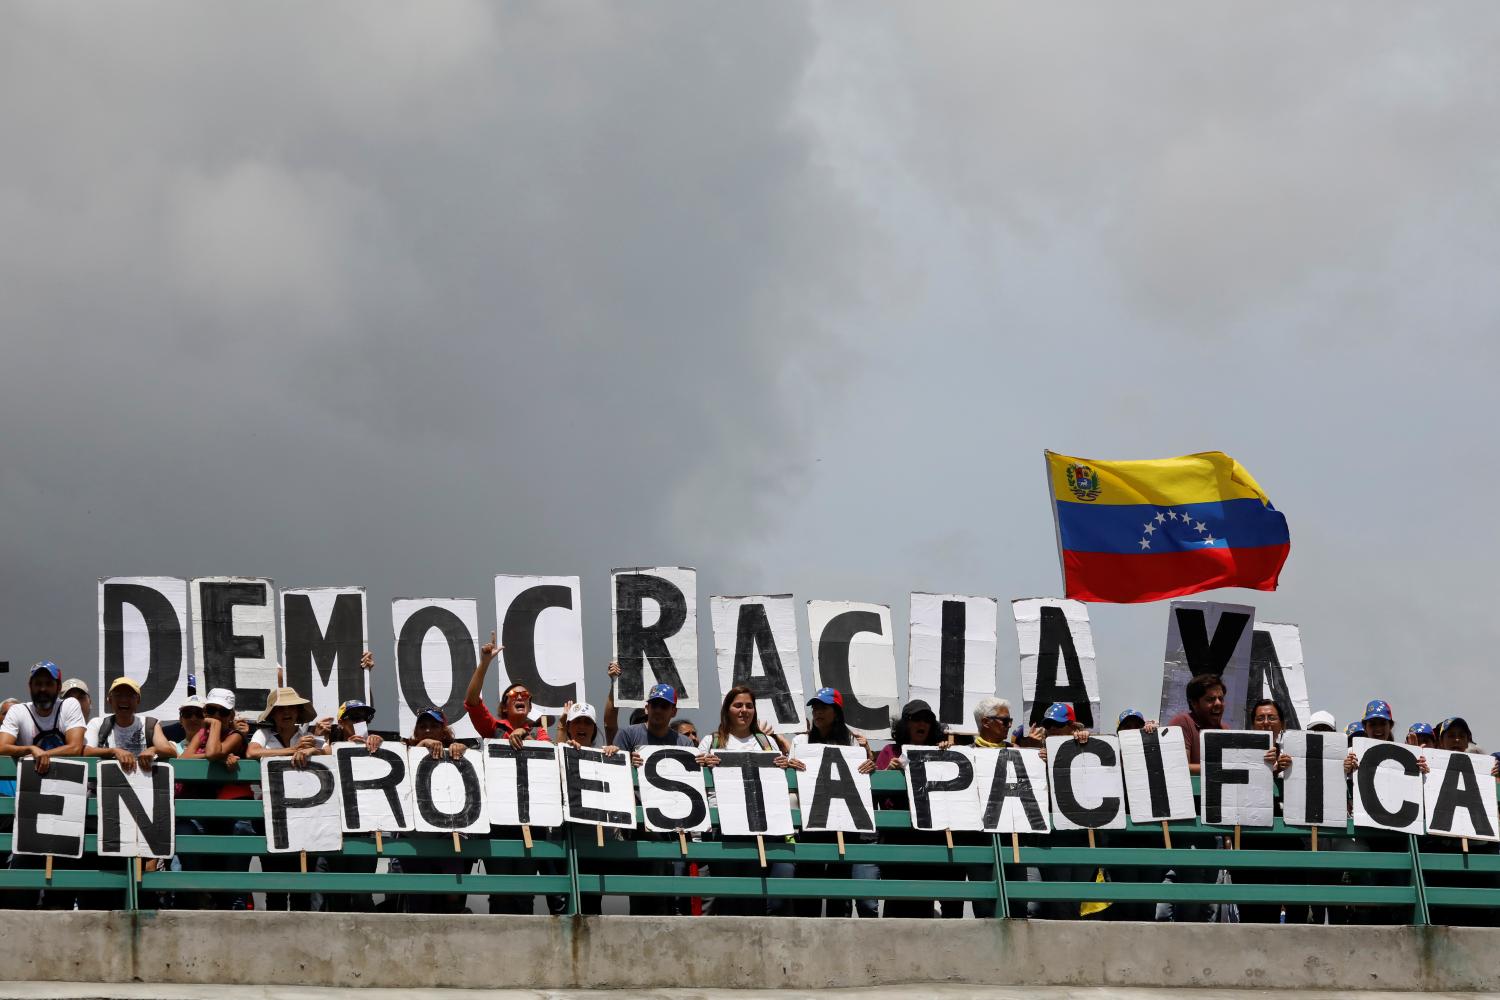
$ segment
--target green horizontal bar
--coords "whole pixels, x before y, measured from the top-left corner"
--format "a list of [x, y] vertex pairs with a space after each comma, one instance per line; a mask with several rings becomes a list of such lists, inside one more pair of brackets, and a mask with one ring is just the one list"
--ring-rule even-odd
[[[1202, 850], [1122, 848], [1053, 847], [1021, 847], [1021, 863], [1030, 865], [1131, 866], [1166, 868], [1223, 868], [1358, 871], [1411, 871], [1411, 859], [1408, 853], [1380, 852], [1241, 850], [1206, 849]], [[1010, 851], [1002, 850], [1003, 859], [1009, 861]]]
[[[951, 864], [993, 864], [994, 852], [988, 847], [957, 847], [950, 853], [944, 845], [870, 844], [846, 841], [844, 858], [839, 858], [837, 843], [800, 843], [793, 845], [768, 840], [765, 845], [767, 859], [775, 861], [877, 863]], [[716, 841], [688, 842], [688, 853], [685, 859], [676, 842], [644, 841], [607, 841], [602, 850], [592, 842], [578, 844], [577, 851], [580, 858], [619, 860], [694, 860], [710, 862], [714, 860], [752, 861], [758, 859], [756, 844], [726, 844]]]
[[52, 879], [47, 881], [44, 868], [30, 869], [10, 869], [0, 868], [0, 888], [34, 889], [51, 888], [74, 889], [99, 889], [124, 890], [127, 885], [127, 876], [123, 870], [116, 872], [64, 869], [54, 867]]
[[1500, 855], [1490, 854], [1439, 854], [1421, 853], [1417, 856], [1424, 871], [1457, 872], [1468, 871], [1493, 873], [1500, 872]]
[[578, 877], [581, 891], [590, 894], [622, 895], [715, 896], [807, 898], [865, 898], [993, 900], [998, 897], [995, 882], [943, 882], [879, 879], [703, 877], [681, 878], [663, 876], [603, 875], [581, 873]]
[[[334, 852], [349, 856], [366, 857], [380, 855], [394, 857], [454, 857], [451, 838], [441, 835], [423, 834], [415, 837], [383, 838], [383, 852], [377, 852], [372, 839], [346, 837], [342, 851]], [[471, 838], [460, 840], [461, 849], [457, 855], [472, 858], [533, 858], [558, 860], [566, 858], [566, 847], [562, 843], [536, 838], [532, 850], [526, 849], [523, 841], [497, 840]], [[264, 836], [181, 835], [176, 838], [177, 853], [187, 855], [237, 855], [260, 856], [268, 853]]]
[[1487, 908], [1500, 907], [1500, 889], [1494, 888], [1460, 887], [1435, 887], [1430, 885], [1425, 887], [1425, 895], [1429, 907], [1435, 905], [1444, 905], [1466, 907], [1483, 907]]
[[1033, 882], [1007, 881], [1006, 894], [1012, 900], [1068, 901], [1292, 903], [1318, 903], [1352, 905], [1375, 904], [1414, 904], [1417, 896], [1415, 887], [1386, 886], [1230, 885], [1183, 883], [1067, 882]]
[[498, 894], [525, 895], [568, 893], [570, 879], [565, 875], [497, 875], [409, 873], [391, 874], [310, 872], [252, 872], [230, 873], [194, 872], [156, 872], [143, 874], [141, 890], [183, 890], [206, 891], [427, 893]]

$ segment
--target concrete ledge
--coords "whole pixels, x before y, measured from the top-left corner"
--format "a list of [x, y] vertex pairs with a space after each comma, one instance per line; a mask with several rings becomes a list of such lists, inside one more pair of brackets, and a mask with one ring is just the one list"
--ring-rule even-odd
[[819, 989], [919, 983], [1014, 985], [1423, 991], [1500, 991], [1500, 930], [1472, 928], [1350, 927], [881, 919], [548, 917], [475, 915], [445, 916], [162, 911], [133, 913], [31, 912], [16, 923], [9, 947], [0, 951], [0, 979], [111, 983], [132, 982], [411, 988], [766, 988]]

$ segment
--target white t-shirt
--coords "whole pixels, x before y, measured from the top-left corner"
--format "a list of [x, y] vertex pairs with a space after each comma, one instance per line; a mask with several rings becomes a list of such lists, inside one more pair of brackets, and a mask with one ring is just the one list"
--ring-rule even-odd
[[[766, 741], [771, 744], [771, 750], [767, 751], [755, 733], [745, 737], [737, 737], [732, 734], [726, 736], [720, 749], [732, 751], [760, 751], [781, 753], [774, 739], [767, 737]], [[712, 752], [716, 733], [710, 733], [702, 738], [699, 745], [699, 750], [705, 753]]]
[[0, 732], [12, 734], [17, 745], [26, 746], [35, 745], [37, 732], [53, 729], [54, 717], [58, 718], [57, 727], [65, 734], [73, 728], [86, 728], [87, 722], [76, 699], [58, 699], [51, 713], [43, 714], [31, 703], [13, 705], [7, 714]]
[[[251, 738], [251, 744], [274, 750], [288, 749], [287, 745], [282, 742], [272, 727], [258, 729]], [[295, 745], [306, 732], [306, 727], [300, 727], [293, 736], [293, 745]], [[314, 736], [314, 749], [322, 749], [325, 744], [325, 738]]]
[[[116, 722], [109, 731], [107, 747], [125, 750], [138, 755], [146, 748], [144, 721], [145, 717], [137, 714], [131, 726], [121, 726]], [[88, 724], [85, 736], [85, 745], [89, 747], [100, 747], [106, 745], [100, 743], [99, 737], [105, 716], [91, 720]]]

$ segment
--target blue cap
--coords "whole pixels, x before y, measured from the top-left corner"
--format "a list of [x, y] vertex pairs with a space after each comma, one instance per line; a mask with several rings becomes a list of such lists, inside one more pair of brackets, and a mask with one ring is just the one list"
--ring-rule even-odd
[[1395, 721], [1389, 703], [1383, 700], [1376, 699], [1367, 703], [1361, 721], [1367, 721], [1371, 719], [1382, 719], [1388, 721]]
[[445, 713], [439, 708], [434, 706], [430, 706], [417, 713], [417, 719], [419, 720], [423, 717], [427, 717], [432, 719], [442, 725], [447, 725]]
[[61, 682], [61, 673], [59, 667], [53, 662], [49, 660], [35, 663], [32, 667], [29, 676], [33, 677], [39, 672], [45, 672], [50, 674], [55, 681]]
[[1362, 722], [1350, 722], [1345, 730], [1346, 735], [1351, 737], [1364, 735], [1364, 728]]
[[1043, 715], [1043, 721], [1048, 721], [1065, 726], [1070, 720], [1070, 712], [1069, 707], [1066, 703], [1056, 702], [1049, 706]]
[[649, 690], [646, 700], [649, 702], [659, 700], [665, 701], [674, 706], [677, 704], [677, 696], [675, 690], [671, 685], [664, 683], [658, 683]]
[[1123, 724], [1126, 719], [1131, 718], [1138, 718], [1145, 722], [1145, 716], [1140, 710], [1132, 708], [1127, 708], [1118, 715], [1117, 724]]
[[1424, 722], [1419, 722], [1411, 724], [1408, 731], [1410, 735], [1434, 735], [1434, 730], [1432, 726]]
[[816, 702], [831, 706], [842, 708], [842, 696], [836, 689], [829, 687], [824, 687], [819, 689], [808, 702], [809, 705]]
[[1462, 727], [1469, 732], [1472, 739], [1472, 729], [1464, 718], [1460, 717], [1450, 717], [1441, 721], [1435, 728], [1435, 735], [1439, 737], [1443, 736], [1446, 732], [1458, 726]]

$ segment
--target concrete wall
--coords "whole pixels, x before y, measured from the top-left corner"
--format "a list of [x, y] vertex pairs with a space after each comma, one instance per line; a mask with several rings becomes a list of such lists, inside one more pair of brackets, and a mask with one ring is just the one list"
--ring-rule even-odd
[[34, 980], [407, 987], [821, 988], [928, 982], [1025, 985], [1468, 991], [1500, 990], [1500, 930], [1466, 928], [1340, 927], [988, 921], [735, 918], [662, 919], [621, 917], [433, 916], [160, 911], [135, 913], [33, 912], [18, 916], [0, 956], [0, 980]]

